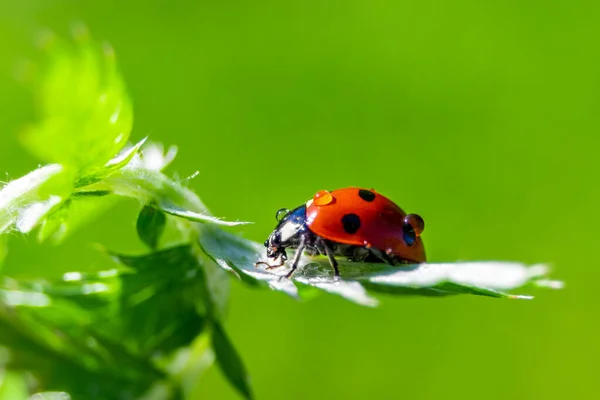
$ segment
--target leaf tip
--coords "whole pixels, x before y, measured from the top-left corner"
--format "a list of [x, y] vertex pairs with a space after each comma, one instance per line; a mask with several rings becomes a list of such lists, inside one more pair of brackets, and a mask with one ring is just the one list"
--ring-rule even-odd
[[246, 221], [234, 221], [230, 222], [231, 225], [229, 226], [249, 225], [253, 224], [256, 222]]
[[146, 142], [149, 138], [149, 136], [146, 136], [140, 140], [136, 145], [137, 148], [138, 146], [138, 148], [145, 144]]
[[508, 295], [508, 299], [515, 300], [533, 300], [534, 298], [534, 296], [528, 295]]

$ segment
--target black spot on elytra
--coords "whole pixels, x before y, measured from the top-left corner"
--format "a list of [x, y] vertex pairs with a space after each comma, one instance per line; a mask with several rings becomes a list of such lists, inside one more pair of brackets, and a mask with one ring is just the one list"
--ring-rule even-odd
[[359, 229], [361, 224], [359, 216], [351, 213], [352, 214], [347, 214], [342, 217], [341, 221], [343, 225], [343, 228], [347, 233], [352, 234], [356, 233], [358, 229]]
[[368, 202], [373, 202], [376, 196], [372, 191], [362, 189], [360, 190], [359, 190], [358, 194], [360, 198]]

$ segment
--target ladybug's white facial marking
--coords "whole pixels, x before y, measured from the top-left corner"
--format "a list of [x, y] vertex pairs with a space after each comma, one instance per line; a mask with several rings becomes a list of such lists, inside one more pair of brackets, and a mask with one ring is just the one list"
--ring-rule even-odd
[[288, 242], [291, 239], [297, 235], [302, 228], [302, 225], [297, 223], [294, 221], [290, 221], [285, 223], [280, 227], [279, 231], [280, 235], [280, 239], [282, 243]]

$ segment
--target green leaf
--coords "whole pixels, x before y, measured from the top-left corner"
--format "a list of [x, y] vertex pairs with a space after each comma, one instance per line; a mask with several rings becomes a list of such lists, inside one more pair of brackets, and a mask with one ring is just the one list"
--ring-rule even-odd
[[35, 155], [44, 161], [63, 164], [74, 168], [79, 171], [88, 170], [104, 165], [111, 158], [127, 143], [133, 122], [133, 114], [132, 105], [116, 66], [114, 50], [108, 45], [99, 46], [91, 41], [88, 34], [82, 27], [77, 27], [75, 46], [48, 35], [45, 41], [48, 61], [43, 67], [35, 88], [37, 95], [40, 120], [25, 133], [23, 140], [26, 147]]
[[204, 269], [191, 246], [179, 246], [140, 256], [112, 255], [118, 262], [133, 269], [134, 273], [121, 275], [122, 288], [121, 309], [127, 310], [128, 316], [125, 322], [123, 334], [133, 335], [132, 345], [137, 347], [142, 352], [147, 353], [158, 350], [170, 351], [178, 347], [190, 344], [196, 336], [200, 334], [204, 328], [206, 319], [215, 316], [214, 308], [217, 300], [211, 296], [219, 282], [209, 281], [205, 278]]
[[237, 221], [231, 222], [216, 218], [209, 215], [195, 212], [188, 210], [183, 209], [169, 204], [167, 202], [163, 202], [160, 207], [165, 212], [171, 215], [177, 216], [191, 221], [203, 223], [211, 223], [216, 225], [229, 226], [234, 226], [247, 224], [251, 224], [251, 222], [245, 222]]
[[472, 294], [491, 297], [518, 299], [530, 299], [529, 295], [512, 295], [510, 291], [529, 286], [551, 287], [556, 288], [561, 286], [561, 282], [547, 280], [548, 268], [544, 265], [527, 266], [521, 263], [493, 261], [444, 263], [425, 263], [417, 265], [389, 266], [385, 264], [354, 262], [338, 258], [341, 279], [334, 278], [332, 269], [326, 257], [315, 257], [301, 256], [299, 268], [291, 280], [283, 277], [290, 270], [286, 266], [275, 270], [267, 270], [263, 267], [257, 268], [253, 265], [256, 261], [265, 260], [265, 251], [263, 246], [244, 239], [213, 226], [200, 226], [199, 242], [205, 252], [223, 268], [237, 275], [244, 274], [246, 281], [250, 280], [259, 285], [262, 281], [272, 289], [282, 291], [294, 297], [301, 297], [305, 291], [304, 287], [311, 287], [341, 296], [362, 305], [371, 306], [377, 305], [377, 300], [370, 294], [383, 293], [398, 295], [415, 295], [438, 296], [456, 294]]
[[180, 386], [185, 398], [193, 398], [192, 395], [200, 384], [202, 375], [213, 365], [215, 356], [210, 341], [210, 336], [209, 332], [205, 331], [195, 339], [189, 347], [183, 348], [176, 352], [166, 368], [169, 372], [171, 380], [175, 382]]
[[163, 167], [174, 158], [174, 150], [170, 149], [166, 156], [162, 156], [162, 149], [157, 145], [151, 144], [143, 147], [143, 154], [136, 156], [124, 167], [107, 176], [101, 181], [85, 186], [85, 191], [99, 192], [108, 192], [121, 196], [135, 198], [146, 204], [152, 204], [161, 211], [193, 222], [209, 223], [218, 225], [231, 226], [246, 224], [248, 222], [230, 222], [211, 216], [206, 207], [194, 192], [160, 172]]
[[157, 249], [159, 239], [164, 231], [166, 223], [166, 215], [160, 210], [159, 210], [154, 206], [150, 204], [143, 207], [143, 208], [137, 218], [136, 227], [138, 235], [145, 244], [152, 249]]
[[72, 400], [71, 396], [68, 393], [64, 392], [50, 391], [46, 391], [48, 392], [40, 392], [36, 393], [28, 399], [33, 400]]
[[100, 182], [86, 186], [86, 191], [104, 190], [120, 196], [135, 198], [146, 204], [154, 202], [158, 207], [162, 207], [162, 203], [166, 203], [189, 210], [200, 213], [206, 213], [207, 209], [195, 193], [163, 174], [158, 170], [146, 168], [146, 159], [142, 156], [132, 160], [128, 165], [112, 174]]
[[[85, 310], [71, 307], [63, 307], [67, 302], [51, 302], [47, 306], [33, 307], [19, 306], [19, 313], [11, 312], [0, 302], [0, 344], [9, 348], [8, 368], [15, 371], [29, 371], [35, 375], [38, 391], [54, 390], [67, 391], [75, 398], [96, 398], [100, 399], [121, 398], [131, 398], [142, 392], [155, 381], [163, 378], [162, 372], [158, 371], [147, 358], [140, 358], [124, 349], [119, 343], [120, 338], [109, 339], [92, 331], [88, 324], [81, 323], [79, 316], [86, 314]], [[63, 320], [59, 323], [47, 313], [51, 306], [57, 309], [56, 315], [61, 315]]]
[[78, 191], [73, 193], [72, 196], [73, 198], [82, 197], [103, 197], [111, 194], [111, 192], [107, 190], [96, 190], [92, 191]]
[[40, 242], [43, 242], [51, 239], [55, 242], [59, 242], [67, 233], [68, 228], [66, 222], [68, 217], [71, 200], [67, 200], [47, 214], [46, 218], [41, 221], [40, 229], [39, 229], [37, 237]]
[[[134, 398], [179, 398], [182, 391], [194, 387], [191, 383], [213, 360], [214, 354], [209, 345], [209, 333], [218, 349], [220, 363], [230, 370], [225, 375], [250, 398], [243, 366], [220, 324], [226, 312], [229, 287], [228, 274], [196, 246], [196, 222], [233, 226], [242, 222], [228, 222], [211, 216], [196, 194], [160, 172], [175, 158], [176, 148], [141, 142], [124, 150], [132, 124], [132, 106], [116, 68], [111, 48], [104, 46], [104, 54], [80, 29], [75, 48], [58, 40], [49, 43], [49, 59], [38, 81], [39, 121], [24, 134], [23, 141], [31, 152], [44, 160], [57, 163], [39, 169], [6, 185], [0, 192], [0, 234], [14, 228], [26, 234], [39, 227], [38, 240], [59, 242], [79, 224], [111, 206], [118, 196], [133, 197], [146, 204], [137, 221], [138, 236], [154, 251], [157, 247], [169, 214], [177, 217], [178, 242], [186, 245], [138, 256], [112, 255], [121, 266], [112, 270], [89, 274], [70, 272], [57, 281], [17, 281], [0, 275], [0, 349], [7, 347], [10, 352], [8, 367], [17, 372], [26, 371], [34, 376], [34, 389], [58, 398], [67, 391], [73, 398], [123, 399]], [[166, 367], [172, 354], [186, 353], [199, 360], [188, 359], [177, 383], [156, 366]]]
[[[99, 182], [105, 179], [115, 172], [123, 168], [132, 161], [132, 160], [146, 141], [146, 138], [137, 143], [137, 144], [126, 149], [107, 162], [105, 165], [79, 177], [75, 183], [75, 187], [76, 189], [85, 187], [94, 183]], [[77, 191], [76, 193], [88, 193], [90, 192]]]
[[[203, 303], [203, 309], [211, 319], [220, 319], [225, 313], [229, 292], [229, 283], [227, 275], [207, 257], [195, 250], [193, 246], [182, 245], [139, 256], [130, 256], [112, 253], [115, 260], [124, 265], [132, 268], [138, 273], [137, 278], [131, 280], [131, 285], [137, 285], [130, 289], [124, 288], [125, 293], [130, 292], [135, 300], [132, 300], [132, 304], [156, 292], [158, 288], [164, 288], [167, 295], [178, 289], [180, 298], [188, 286], [192, 292], [189, 296], [192, 306], [200, 299]], [[143, 279], [139, 276], [139, 272], [144, 272]], [[175, 309], [183, 307], [173, 305]], [[148, 289], [148, 285], [152, 285], [152, 289]], [[167, 311], [168, 316], [173, 312]]]
[[28, 400], [29, 395], [23, 374], [0, 369], [0, 400]]
[[[190, 245], [181, 245], [175, 247], [140, 255], [127, 255], [110, 252], [110, 254], [116, 261], [137, 271], [155, 271], [164, 274], [179, 274], [187, 271], [199, 269], [199, 266], [192, 249]], [[176, 268], [174, 270], [168, 268]]]
[[217, 361], [223, 374], [238, 391], [247, 399], [253, 399], [250, 387], [249, 378], [242, 361], [240, 357], [230, 341], [220, 323], [215, 323], [212, 328], [212, 342]]
[[[162, 373], [151, 366], [157, 355], [168, 355], [172, 350], [191, 345], [204, 328], [205, 320], [197, 311], [196, 303], [200, 295], [198, 281], [185, 265], [198, 265], [184, 260], [195, 260], [190, 249], [176, 248], [147, 260], [143, 257], [122, 257], [125, 264], [136, 268], [137, 272], [112, 270], [92, 274], [66, 273], [62, 282], [29, 284], [8, 279], [0, 280], [0, 346], [5, 345], [12, 349], [23, 349], [10, 358], [19, 362], [12, 367], [33, 370], [43, 380], [42, 390], [62, 388], [82, 398], [90, 398], [90, 391], [95, 384], [103, 384], [102, 390], [93, 398], [140, 398], [132, 394], [145, 392], [152, 386], [164, 384]], [[32, 339], [61, 353], [60, 360], [26, 343], [21, 347], [17, 346], [30, 326], [36, 337]], [[19, 308], [19, 313], [2, 315], [3, 305]], [[36, 366], [29, 363], [29, 349], [37, 354]], [[174, 265], [163, 265], [160, 260], [172, 260]], [[177, 391], [176, 387], [166, 384], [165, 389]], [[3, 316], [8, 324], [12, 329], [4, 329]], [[68, 362], [75, 363], [72, 369], [65, 367]], [[10, 331], [22, 325], [25, 330]], [[76, 381], [64, 383], [67, 376]], [[63, 339], [71, 345], [64, 349]], [[104, 300], [95, 303], [88, 298]], [[115, 302], [121, 304], [115, 309]], [[115, 371], [114, 365], [120, 365]], [[81, 301], [86, 296], [88, 301]]]
[[230, 288], [230, 281], [227, 272], [218, 266], [214, 260], [206, 255], [202, 250], [197, 250], [195, 254], [199, 262], [202, 266], [201, 284], [203, 284], [206, 295], [209, 299], [206, 302], [211, 320], [223, 321], [225, 317], [227, 310]]
[[45, 216], [60, 205], [70, 189], [69, 174], [61, 165], [52, 164], [37, 169], [22, 177], [6, 184], [0, 191], [0, 234], [14, 228], [25, 233], [29, 232], [36, 227]]
[[[74, 171], [57, 164], [51, 164], [40, 168], [18, 179], [11, 181], [0, 190], [0, 233], [12, 229], [16, 229], [23, 233], [28, 233], [39, 226], [38, 240], [43, 241], [51, 239], [56, 243], [65, 237], [67, 233], [78, 225], [90, 219], [113, 204], [113, 200], [98, 202], [93, 199], [104, 196], [110, 191], [81, 190], [73, 194]], [[112, 173], [125, 166], [134, 156], [143, 142], [142, 141], [107, 164], [107, 166], [79, 180], [80, 184], [84, 181], [95, 182], [99, 179], [104, 179]]]
[[88, 222], [109, 209], [115, 204], [117, 199], [114, 197], [107, 197], [102, 193], [93, 192], [93, 194], [83, 195], [75, 194], [50, 211], [41, 222], [37, 237], [40, 242], [48, 241], [54, 244], [58, 244], [81, 226]]
[[46, 213], [45, 218], [40, 220], [41, 225], [38, 235], [39, 242], [51, 241], [56, 245], [65, 238], [78, 227], [110, 208], [115, 202], [115, 198], [97, 199], [111, 194], [110, 190], [87, 190], [87, 186], [101, 181], [131, 162], [145, 141], [145, 139], [123, 151], [103, 166], [81, 176], [75, 181], [73, 193], [64, 201]]

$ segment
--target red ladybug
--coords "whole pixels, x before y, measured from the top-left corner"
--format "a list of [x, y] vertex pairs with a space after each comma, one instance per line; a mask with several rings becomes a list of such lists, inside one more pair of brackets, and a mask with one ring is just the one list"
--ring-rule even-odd
[[416, 214], [407, 214], [389, 199], [373, 190], [357, 188], [346, 188], [329, 192], [324, 190], [317, 192], [313, 198], [304, 204], [292, 210], [282, 209], [278, 211], [276, 217], [279, 223], [264, 244], [267, 249], [267, 256], [276, 262], [279, 257], [281, 262], [272, 265], [265, 262], [259, 262], [255, 265], [266, 264], [268, 269], [276, 268], [284, 265], [287, 259], [286, 248], [298, 249], [291, 265], [291, 270], [285, 277], [291, 277], [297, 267], [300, 256], [304, 250], [310, 255], [322, 254], [327, 256], [336, 276], [340, 277], [335, 256], [344, 256], [356, 261], [376, 262], [394, 265], [399, 263], [410, 264], [425, 262], [426, 258], [420, 235], [424, 228], [424, 220]]

